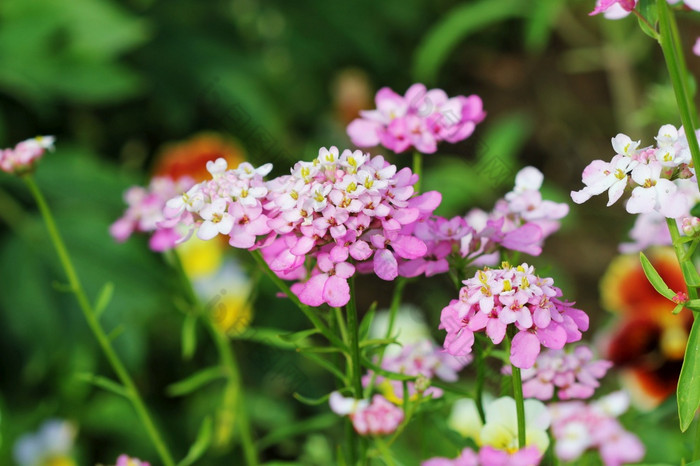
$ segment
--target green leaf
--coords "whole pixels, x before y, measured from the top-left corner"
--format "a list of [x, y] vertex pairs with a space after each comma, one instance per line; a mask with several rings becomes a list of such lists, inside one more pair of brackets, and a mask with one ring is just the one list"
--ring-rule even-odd
[[386, 346], [392, 344], [397, 344], [401, 346], [399, 342], [396, 338], [389, 338], [385, 339], [373, 339], [361, 341], [359, 345], [362, 349], [371, 346]]
[[207, 450], [211, 444], [212, 438], [212, 420], [208, 415], [203, 421], [200, 427], [195, 441], [190, 447], [186, 456], [178, 464], [178, 466], [188, 466], [196, 462]]
[[[680, 303], [676, 305], [672, 311], [672, 314], [676, 315], [679, 314], [686, 305], [685, 303]], [[700, 301], [699, 299], [698, 301]]]
[[[688, 308], [692, 310], [700, 310], [700, 299], [692, 299], [684, 303], [684, 307]], [[674, 312], [675, 314], [675, 310], [674, 308]]]
[[302, 355], [307, 358], [311, 360], [328, 371], [332, 374], [336, 376], [342, 383], [347, 383], [347, 379], [344, 373], [334, 365], [334, 364], [320, 356], [314, 353], [304, 352], [303, 351]]
[[651, 27], [639, 17], [638, 20], [640, 26], [643, 32], [654, 39], [658, 39], [658, 34], [655, 28], [658, 21], [658, 11], [655, 0], [639, 0], [636, 8], [653, 28], [649, 28]]
[[691, 215], [696, 217], [700, 217], [700, 203], [696, 203], [692, 208], [690, 212]]
[[187, 314], [183, 320], [182, 333], [182, 356], [185, 361], [191, 359], [195, 352], [197, 344], [197, 317], [193, 314]]
[[319, 333], [319, 330], [315, 329], [310, 329], [306, 330], [292, 333], [285, 333], [277, 335], [277, 338], [287, 343], [298, 343], [304, 340], [310, 336]]
[[700, 318], [695, 318], [689, 335], [684, 359], [678, 383], [677, 390], [678, 409], [681, 431], [685, 432], [693, 421], [700, 402]]
[[169, 396], [182, 396], [190, 393], [200, 388], [205, 385], [214, 381], [225, 377], [225, 374], [222, 368], [218, 366], [211, 367], [201, 370], [190, 376], [178, 382], [169, 385], [166, 389]]
[[102, 388], [115, 394], [128, 399], [129, 395], [125, 387], [122, 385], [108, 378], [90, 373], [79, 373], [75, 376], [80, 380], [87, 382], [98, 387]]
[[694, 264], [689, 260], [685, 260], [681, 262], [681, 266], [683, 274], [686, 280], [687, 285], [691, 287], [700, 287], [700, 278]]
[[111, 282], [106, 282], [99, 292], [94, 307], [95, 316], [99, 318], [102, 313], [107, 307], [111, 301], [113, 295], [114, 289], [114, 283], [110, 281]]
[[443, 19], [430, 29], [417, 48], [413, 66], [413, 75], [416, 81], [427, 84], [434, 83], [440, 69], [455, 48], [470, 35], [493, 24], [513, 17], [522, 16], [529, 8], [529, 3], [521, 0], [482, 0], [477, 2], [466, 3], [455, 8], [446, 14]]
[[330, 397], [330, 393], [318, 398], [309, 398], [299, 394], [296, 391], [293, 395], [294, 398], [301, 402], [305, 404], [314, 406], [323, 404], [327, 403]]
[[279, 336], [290, 333], [280, 329], [259, 327], [251, 327], [241, 333], [231, 335], [231, 339], [237, 339], [251, 341], [282, 349], [292, 350], [296, 350], [297, 345], [284, 340]]
[[643, 252], [640, 252], [640, 259], [643, 270], [648, 280], [657, 292], [668, 299], [672, 299], [676, 293], [669, 288]]
[[370, 328], [374, 318], [378, 304], [375, 300], [370, 307], [363, 318], [359, 326], [358, 331], [360, 341], [364, 340], [368, 337]]

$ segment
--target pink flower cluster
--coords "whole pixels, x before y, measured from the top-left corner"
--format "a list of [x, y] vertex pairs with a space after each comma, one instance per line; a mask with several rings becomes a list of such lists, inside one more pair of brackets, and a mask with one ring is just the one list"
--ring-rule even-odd
[[427, 244], [427, 252], [422, 258], [401, 262], [398, 268], [402, 276], [412, 277], [424, 274], [428, 276], [447, 272], [449, 268], [448, 256], [454, 253], [481, 265], [492, 265], [498, 262], [499, 248], [514, 250], [534, 255], [540, 255], [544, 240], [560, 228], [559, 220], [569, 212], [568, 205], [543, 199], [540, 190], [543, 180], [542, 172], [533, 167], [525, 167], [517, 173], [513, 190], [496, 203], [494, 210], [489, 213], [479, 209], [474, 209], [465, 217], [454, 217], [450, 219], [435, 216], [416, 224], [413, 234]]
[[348, 415], [352, 421], [354, 429], [361, 435], [384, 435], [389, 434], [395, 431], [404, 419], [404, 413], [402, 409], [391, 403], [380, 395], [375, 395], [372, 399], [371, 403], [366, 400], [356, 400], [352, 398], [343, 397], [339, 392], [333, 392], [330, 397], [329, 402], [332, 411], [339, 415], [343, 416]]
[[447, 331], [443, 348], [449, 353], [459, 357], [470, 354], [474, 340], [474, 332], [484, 331], [495, 345], [504, 339], [508, 325], [514, 325], [517, 331], [511, 342], [510, 362], [516, 367], [524, 369], [533, 367], [542, 346], [553, 349], [561, 349], [564, 345], [581, 339], [581, 332], [588, 329], [588, 316], [582, 311], [574, 308], [572, 303], [559, 300], [562, 295], [561, 290], [553, 285], [553, 278], [541, 278], [536, 275], [533, 267], [525, 263], [515, 267], [505, 262], [497, 269], [486, 269], [478, 271], [474, 277], [464, 281], [465, 286], [460, 290], [459, 299], [453, 301], [442, 310], [440, 328]]
[[165, 219], [163, 210], [167, 201], [180, 193], [189, 189], [194, 185], [194, 180], [186, 176], [176, 181], [168, 177], [154, 177], [147, 188], [136, 186], [129, 188], [124, 195], [124, 199], [128, 206], [123, 216], [111, 225], [110, 233], [117, 242], [124, 242], [135, 232], [149, 233], [153, 232], [149, 244], [152, 250], [160, 252], [173, 248], [181, 238], [174, 226], [166, 228], [159, 226]]
[[455, 143], [468, 138], [473, 132], [477, 124], [485, 118], [481, 99], [477, 95], [450, 97], [441, 89], [427, 90], [423, 84], [413, 84], [402, 97], [386, 87], [379, 90], [375, 97], [376, 109], [361, 111], [361, 118], [356, 119], [349, 124], [347, 131], [352, 143], [360, 147], [372, 147], [380, 144], [398, 154], [412, 147], [423, 153], [436, 153], [438, 142], [445, 141]]
[[625, 392], [615, 392], [595, 402], [588, 404], [579, 401], [558, 403], [551, 405], [550, 410], [552, 417], [552, 432], [556, 440], [555, 447], [555, 453], [562, 461], [572, 461], [578, 459], [587, 449], [598, 449], [603, 462], [607, 466], [618, 466], [624, 464], [640, 462], [643, 458], [645, 453], [645, 447], [635, 435], [625, 430], [616, 418], [627, 410], [630, 401]]
[[593, 354], [590, 348], [584, 345], [580, 345], [570, 352], [562, 350], [549, 350], [541, 353], [531, 368], [522, 370], [523, 394], [525, 398], [536, 398], [542, 400], [549, 400], [553, 398], [555, 387], [557, 390], [557, 397], [562, 400], [577, 399], [583, 399], [591, 397], [599, 384], [598, 380], [602, 378], [613, 364], [608, 360], [593, 360]]
[[595, 160], [586, 167], [583, 173], [584, 188], [578, 191], [572, 191], [571, 196], [575, 203], [583, 203], [595, 195], [608, 191], [608, 207], [620, 199], [628, 187], [632, 187], [630, 197], [625, 207], [629, 213], [638, 214], [657, 212], [667, 218], [676, 219], [689, 216], [689, 210], [700, 197], [695, 180], [695, 174], [686, 137], [682, 128], [680, 130], [671, 125], [664, 125], [660, 129], [656, 138], [657, 145], [640, 148], [640, 141], [632, 141], [627, 135], [619, 134], [612, 139], [612, 146], [616, 154], [610, 162]]
[[457, 458], [451, 459], [442, 457], [432, 458], [421, 463], [421, 466], [527, 466], [531, 466], [539, 464], [543, 456], [535, 446], [527, 447], [513, 452], [509, 451], [499, 450], [489, 446], [483, 446], [477, 454], [469, 448], [465, 448]]
[[[388, 371], [413, 376], [421, 376], [428, 380], [435, 377], [448, 382], [455, 382], [458, 378], [458, 372], [471, 362], [471, 356], [456, 357], [446, 353], [430, 339], [425, 339], [416, 343], [405, 345], [397, 356], [383, 358], [381, 367]], [[382, 376], [377, 374], [374, 379], [377, 385], [384, 383], [390, 384], [395, 399], [404, 399], [403, 386], [402, 381], [386, 379]], [[442, 389], [430, 386], [422, 394], [436, 398], [441, 397], [443, 393]], [[409, 399], [417, 394], [416, 383], [408, 381], [407, 386]], [[371, 370], [363, 379], [363, 383], [366, 387], [374, 374]]]
[[55, 139], [53, 136], [37, 136], [37, 137], [20, 142], [14, 148], [0, 149], [0, 170], [8, 173], [21, 175], [32, 170], [36, 162], [42, 157], [46, 150], [53, 150]]

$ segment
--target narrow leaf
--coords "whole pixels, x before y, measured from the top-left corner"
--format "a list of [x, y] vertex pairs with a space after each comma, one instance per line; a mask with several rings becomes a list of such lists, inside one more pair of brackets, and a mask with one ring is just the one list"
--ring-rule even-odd
[[640, 259], [643, 270], [648, 280], [657, 292], [668, 299], [672, 299], [676, 294], [669, 288], [643, 252], [640, 252]]
[[690, 212], [691, 215], [695, 217], [700, 217], [700, 203], [696, 203], [692, 208]]
[[292, 333], [285, 333], [277, 335], [277, 337], [284, 342], [292, 343], [296, 343], [301, 341], [315, 334], [319, 333], [319, 330], [315, 329], [310, 329], [306, 330]]
[[208, 415], [203, 421], [199, 429], [196, 439], [190, 448], [186, 456], [178, 464], [178, 466], [188, 466], [196, 462], [206, 452], [210, 445], [212, 440], [212, 420]]
[[218, 366], [211, 367], [201, 370], [190, 376], [178, 382], [172, 384], [167, 387], [166, 390], [169, 396], [182, 396], [190, 393], [220, 378], [224, 378], [225, 374], [222, 368]]
[[314, 353], [306, 353], [300, 353], [307, 358], [313, 361], [317, 364], [324, 368], [332, 374], [336, 376], [340, 381], [347, 384], [347, 380], [345, 374], [332, 363], [318, 355]]
[[655, 28], [658, 20], [658, 11], [655, 0], [638, 0], [637, 9], [646, 20], [646, 22], [639, 18], [638, 19], [639, 24], [643, 32], [654, 39], [658, 39], [658, 34]]
[[376, 313], [377, 306], [377, 302], [375, 300], [370, 307], [363, 318], [359, 326], [358, 332], [360, 341], [364, 340], [368, 337], [370, 328]]
[[193, 314], [187, 314], [183, 321], [181, 340], [182, 350], [182, 356], [184, 360], [190, 360], [196, 351], [197, 339], [196, 330], [197, 332], [197, 317]]
[[108, 378], [90, 373], [79, 373], [75, 376], [80, 380], [84, 381], [101, 388], [128, 399], [129, 395], [125, 387], [118, 383]]
[[107, 338], [111, 341], [113, 341], [119, 336], [123, 333], [126, 328], [125, 324], [120, 324], [111, 331], [107, 336]]
[[98, 294], [94, 307], [95, 316], [99, 318], [111, 301], [114, 291], [114, 282], [106, 282], [103, 286]]
[[341, 418], [332, 413], [326, 413], [294, 423], [286, 425], [282, 425], [268, 434], [257, 442], [257, 447], [261, 450], [279, 443], [283, 440], [306, 434], [310, 432], [319, 431], [323, 431], [331, 427], [339, 422]]
[[695, 318], [689, 335], [684, 359], [678, 383], [677, 390], [678, 409], [681, 431], [685, 432], [693, 421], [700, 402], [700, 318]]
[[683, 274], [689, 287], [700, 287], [700, 278], [694, 264], [690, 260], [686, 260], [681, 262], [681, 266]]
[[694, 299], [687, 301], [684, 305], [685, 307], [695, 311], [700, 311], [700, 299]]
[[330, 393], [323, 396], [319, 398], [309, 398], [299, 394], [296, 391], [293, 395], [294, 398], [301, 402], [305, 404], [314, 406], [323, 404], [327, 403], [330, 397]]

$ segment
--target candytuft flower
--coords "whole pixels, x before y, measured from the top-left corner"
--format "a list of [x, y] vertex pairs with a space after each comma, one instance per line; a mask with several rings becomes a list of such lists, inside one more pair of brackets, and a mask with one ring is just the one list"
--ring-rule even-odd
[[585, 202], [593, 196], [608, 191], [609, 197], [608, 207], [620, 199], [626, 190], [631, 186], [631, 195], [626, 204], [626, 211], [635, 214], [646, 214], [657, 212], [667, 218], [678, 219], [689, 216], [689, 209], [700, 196], [695, 180], [695, 173], [683, 128], [677, 129], [671, 125], [665, 125], [660, 128], [656, 138], [656, 146], [639, 148], [640, 143], [623, 134], [618, 134], [611, 142], [616, 154], [610, 162], [595, 159], [583, 170], [584, 189], [570, 192], [572, 199], [579, 204]]
[[411, 147], [422, 153], [435, 153], [438, 142], [445, 141], [455, 143], [468, 138], [485, 116], [481, 99], [477, 95], [449, 97], [440, 89], [427, 90], [423, 84], [413, 84], [402, 97], [386, 87], [379, 90], [376, 95], [376, 109], [360, 111], [361, 118], [356, 119], [348, 125], [347, 132], [354, 145], [361, 147], [372, 147], [380, 144], [397, 153], [403, 152]]
[[517, 331], [511, 343], [510, 362], [517, 367], [525, 369], [533, 366], [542, 346], [553, 349], [561, 349], [564, 344], [580, 340], [582, 332], [588, 329], [588, 317], [583, 311], [573, 308], [573, 304], [558, 300], [562, 295], [561, 290], [553, 285], [553, 279], [540, 277], [534, 274], [534, 268], [525, 263], [515, 267], [505, 262], [497, 269], [486, 269], [478, 271], [473, 278], [465, 280], [458, 299], [453, 301], [442, 310], [440, 328], [447, 330], [444, 347], [448, 353], [458, 356], [470, 354], [474, 339], [474, 332], [484, 331], [494, 344], [499, 344], [504, 338], [508, 325], [514, 325]]
[[394, 432], [398, 427], [404, 418], [404, 414], [403, 410], [388, 401], [380, 395], [375, 395], [372, 399], [371, 403], [366, 400], [356, 400], [352, 398], [343, 397], [339, 392], [333, 392], [330, 397], [329, 402], [332, 411], [342, 416], [348, 415], [352, 421], [354, 429], [361, 435], [385, 435]]
[[117, 458], [115, 466], [150, 466], [150, 463], [136, 458], [130, 457], [126, 454], [122, 454]]
[[20, 142], [14, 148], [0, 149], [0, 170], [4, 171], [11, 174], [20, 175], [33, 171], [35, 165], [47, 150], [53, 151], [55, 139], [53, 136], [37, 136], [37, 137]]

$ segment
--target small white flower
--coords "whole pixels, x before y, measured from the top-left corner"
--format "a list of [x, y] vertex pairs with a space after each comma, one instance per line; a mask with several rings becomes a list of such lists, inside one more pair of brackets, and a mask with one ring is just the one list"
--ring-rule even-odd
[[632, 141], [630, 137], [624, 134], [620, 133], [611, 140], [613, 148], [617, 154], [628, 156], [632, 156], [639, 145], [641, 141]]
[[215, 161], [208, 161], [206, 164], [206, 168], [209, 173], [215, 178], [220, 176], [227, 170], [228, 164], [225, 158], [219, 158]]
[[227, 212], [228, 205], [225, 199], [220, 198], [207, 205], [201, 210], [200, 215], [204, 220], [199, 229], [197, 235], [200, 239], [209, 240], [220, 234], [226, 235], [230, 233], [233, 227], [234, 221], [233, 217]]

